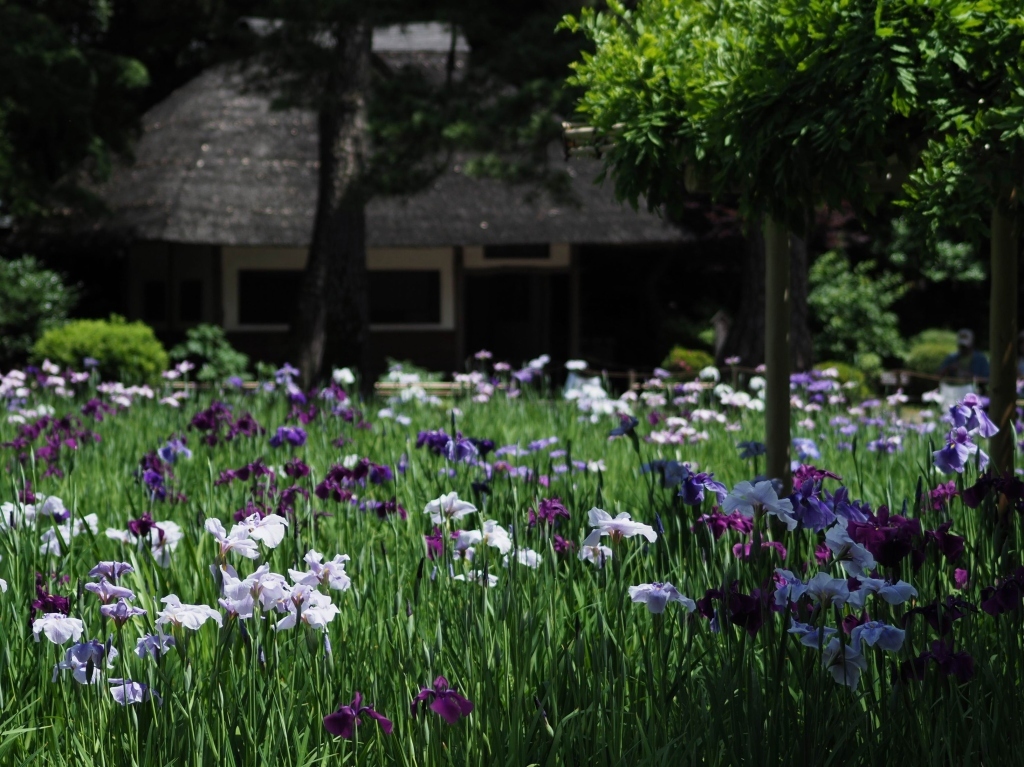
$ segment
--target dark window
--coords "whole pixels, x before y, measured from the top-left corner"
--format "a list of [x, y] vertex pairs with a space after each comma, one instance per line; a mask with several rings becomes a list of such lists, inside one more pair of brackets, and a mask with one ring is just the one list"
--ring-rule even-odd
[[370, 321], [374, 324], [439, 324], [441, 314], [440, 283], [440, 272], [436, 270], [403, 270], [399, 271], [372, 271], [368, 273], [369, 279]]
[[290, 323], [296, 310], [303, 272], [296, 270], [239, 270], [238, 275], [238, 303], [239, 325], [286, 325]]
[[166, 322], [167, 316], [166, 284], [162, 281], [148, 281], [143, 284], [143, 294], [142, 319], [148, 323]]
[[541, 260], [548, 259], [550, 254], [549, 244], [510, 244], [506, 245], [484, 246], [484, 259], [503, 260], [518, 259]]
[[179, 294], [178, 319], [182, 322], [200, 322], [203, 318], [203, 284], [201, 280], [184, 280], [179, 283]]

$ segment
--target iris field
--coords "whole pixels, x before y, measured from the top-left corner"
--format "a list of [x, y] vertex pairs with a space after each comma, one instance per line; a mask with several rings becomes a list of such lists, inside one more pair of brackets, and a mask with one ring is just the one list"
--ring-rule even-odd
[[901, 395], [862, 402], [828, 373], [793, 376], [794, 492], [787, 497], [762, 476], [760, 379], [709, 370], [693, 383], [654, 377], [640, 392], [613, 399], [602, 382], [574, 372], [570, 390], [552, 389], [543, 357], [516, 371], [481, 355], [455, 395], [431, 396], [409, 372], [391, 371], [395, 393], [364, 400], [346, 370], [321, 390], [300, 391], [287, 367], [254, 389], [230, 382], [215, 390], [172, 389], [189, 375], [185, 365], [153, 389], [100, 382], [94, 372], [11, 370], [0, 381], [3, 482], [0, 501], [0, 764], [93, 765], [399, 764], [404, 765], [826, 764], [1003, 765], [1024, 763], [1017, 740], [1024, 722], [1019, 509], [1022, 481], [983, 473], [985, 438], [991, 428], [979, 399], [952, 407], [910, 406]]

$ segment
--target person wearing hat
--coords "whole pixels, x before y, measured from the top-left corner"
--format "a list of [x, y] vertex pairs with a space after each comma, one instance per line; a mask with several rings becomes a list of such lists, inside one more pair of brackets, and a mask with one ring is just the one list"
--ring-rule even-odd
[[960, 329], [957, 334], [957, 351], [951, 354], [944, 359], [938, 371], [939, 375], [960, 379], [985, 378], [989, 377], [989, 363], [984, 354], [974, 348], [974, 333], [969, 329]]

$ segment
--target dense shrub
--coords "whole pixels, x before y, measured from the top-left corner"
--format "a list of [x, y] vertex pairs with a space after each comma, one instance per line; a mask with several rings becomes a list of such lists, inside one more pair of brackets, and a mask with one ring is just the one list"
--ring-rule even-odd
[[670, 371], [681, 373], [685, 375], [695, 375], [703, 368], [714, 365], [714, 358], [707, 352], [700, 350], [687, 349], [676, 345], [669, 353], [661, 365]]
[[19, 259], [7, 260], [0, 258], [0, 370], [23, 362], [28, 357], [34, 343], [45, 331], [64, 322], [76, 301], [76, 291], [65, 284], [56, 272], [46, 269], [33, 256], [27, 255]]
[[943, 360], [957, 349], [955, 332], [949, 330], [935, 329], [930, 329], [922, 332], [912, 340], [906, 359], [907, 368], [916, 372], [931, 374], [936, 374]]
[[112, 314], [110, 320], [77, 320], [47, 331], [34, 345], [32, 353], [36, 360], [47, 358], [60, 364], [80, 369], [85, 358], [97, 359], [101, 376], [105, 379], [136, 383], [155, 380], [168, 364], [167, 354], [149, 326], [141, 322], [128, 322], [122, 317]]
[[178, 361], [188, 360], [198, 367], [195, 378], [201, 381], [223, 381], [230, 376], [240, 376], [245, 373], [249, 362], [248, 356], [232, 347], [221, 327], [209, 324], [201, 324], [188, 330], [185, 341], [175, 346], [170, 352], [171, 359]]
[[808, 272], [809, 287], [808, 302], [815, 324], [814, 345], [815, 357], [839, 359], [865, 367], [861, 357], [870, 354], [880, 357], [902, 357], [905, 346], [898, 329], [898, 316], [890, 309], [905, 291], [902, 278], [898, 275], [878, 270], [874, 261], [865, 261], [852, 266], [845, 252], [829, 251], [818, 258]]

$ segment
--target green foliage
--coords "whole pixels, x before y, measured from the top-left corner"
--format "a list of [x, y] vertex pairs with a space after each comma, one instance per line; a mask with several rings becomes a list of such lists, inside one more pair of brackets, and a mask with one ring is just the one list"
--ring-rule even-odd
[[227, 377], [244, 375], [249, 363], [247, 355], [234, 349], [226, 337], [221, 327], [209, 324], [201, 324], [187, 330], [186, 340], [172, 348], [169, 354], [171, 359], [177, 361], [187, 360], [199, 366], [194, 378], [201, 381], [223, 382]]
[[816, 356], [855, 362], [860, 355], [873, 354], [881, 358], [902, 356], [905, 346], [899, 334], [898, 316], [890, 309], [906, 290], [900, 276], [885, 272], [879, 273], [874, 262], [866, 261], [851, 267], [847, 256], [839, 251], [829, 251], [817, 259], [808, 272], [809, 286], [808, 302], [816, 327], [814, 338]]
[[906, 356], [906, 364], [908, 369], [925, 374], [937, 374], [941, 364], [947, 356], [957, 350], [956, 333], [950, 330], [938, 329], [928, 329], [915, 336], [910, 343], [910, 348]]
[[109, 320], [76, 320], [46, 331], [33, 347], [32, 354], [37, 361], [47, 358], [54, 362], [79, 370], [85, 358], [90, 357], [98, 361], [100, 375], [107, 380], [120, 380], [126, 383], [155, 382], [168, 364], [167, 354], [149, 326], [139, 321], [129, 323], [122, 317], [112, 314]]
[[662, 363], [663, 367], [670, 371], [687, 375], [695, 375], [703, 368], [714, 365], [714, 358], [708, 352], [701, 350], [687, 349], [676, 345], [670, 351]]
[[125, 150], [134, 125], [135, 108], [131, 97], [148, 82], [146, 70], [137, 60], [102, 49], [108, 31], [114, 4], [101, 0], [84, 0], [72, 3], [0, 2], [0, 132], [0, 215], [9, 214], [22, 219], [45, 214], [55, 204], [72, 205], [90, 202], [90, 196], [83, 191], [79, 171], [83, 170], [100, 179], [109, 171], [113, 153]]
[[979, 259], [978, 248], [971, 242], [955, 241], [936, 231], [933, 236], [922, 230], [917, 217], [902, 217], [891, 220], [891, 239], [878, 249], [879, 255], [884, 256], [888, 263], [898, 269], [910, 279], [931, 282], [953, 281], [958, 282], [982, 282], [986, 277], [986, 268]]
[[44, 268], [33, 256], [27, 255], [19, 259], [7, 260], [0, 258], [0, 370], [26, 360], [36, 340], [47, 330], [64, 322], [78, 298], [75, 289], [66, 285], [57, 273]]

